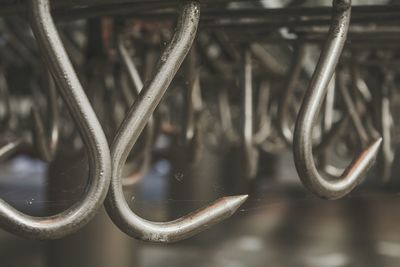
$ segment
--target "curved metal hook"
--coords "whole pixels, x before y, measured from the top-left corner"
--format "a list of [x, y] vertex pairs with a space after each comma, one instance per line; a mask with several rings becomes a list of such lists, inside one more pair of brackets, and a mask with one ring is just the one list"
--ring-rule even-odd
[[242, 140], [244, 148], [245, 164], [245, 175], [249, 178], [253, 178], [256, 176], [258, 168], [258, 152], [254, 145], [254, 133], [253, 129], [254, 125], [253, 106], [253, 79], [252, 75], [253, 70], [252, 61], [252, 54], [248, 48], [244, 48], [243, 54], [242, 73], [243, 77], [242, 80], [242, 84], [244, 92], [243, 101], [243, 127]]
[[197, 60], [195, 47], [193, 47], [189, 52], [187, 64], [188, 66], [188, 72], [187, 74], [189, 82], [189, 88], [185, 92], [185, 115], [184, 121], [183, 134], [185, 139], [185, 143], [189, 144], [193, 144], [196, 137], [196, 117], [197, 113], [201, 110], [202, 106], [202, 101], [200, 79], [199, 69], [197, 66]]
[[[356, 105], [346, 85], [346, 82], [344, 78], [343, 71], [336, 71], [332, 78], [327, 90], [327, 94], [325, 104], [324, 121], [324, 137], [323, 135], [324, 142], [317, 146], [315, 150], [318, 157], [321, 168], [326, 174], [332, 177], [341, 176], [344, 170], [333, 165], [327, 164], [326, 154], [326, 148], [331, 145], [338, 138], [340, 134], [345, 129], [348, 120], [350, 120], [360, 140], [361, 146], [365, 146], [370, 143], [372, 139], [368, 135], [361, 118], [358, 113]], [[333, 127], [333, 116], [335, 92], [335, 88], [338, 88], [343, 100], [346, 111], [346, 113], [342, 119]]]
[[380, 138], [362, 152], [359, 156], [346, 170], [339, 179], [333, 181], [329, 181], [325, 179], [319, 174], [314, 161], [312, 151], [312, 131], [326, 94], [328, 85], [333, 75], [346, 39], [350, 21], [351, 9], [351, 0], [334, 0], [333, 5], [333, 11], [332, 24], [329, 31], [328, 38], [319, 60], [311, 81], [309, 88], [306, 93], [296, 124], [294, 138], [294, 155], [296, 168], [301, 179], [304, 185], [311, 191], [322, 198], [335, 199], [345, 196], [360, 183], [368, 169], [374, 162], [382, 141]]
[[[3, 102], [4, 111], [4, 115], [1, 119], [1, 127], [8, 128], [10, 123], [11, 114], [10, 99], [8, 86], [6, 77], [5, 77], [3, 68], [1, 65], [0, 70], [0, 95]], [[0, 148], [0, 162], [4, 161], [17, 152], [25, 143], [25, 138], [21, 137], [13, 141], [9, 142]]]
[[[119, 36], [118, 41], [118, 50], [123, 63], [127, 71], [129, 78], [134, 85], [135, 89], [135, 95], [139, 95], [143, 88], [143, 83], [141, 78], [132, 58], [124, 44], [121, 36]], [[139, 173], [143, 174], [149, 169], [151, 162], [151, 153], [154, 135], [155, 135], [155, 130], [154, 119], [152, 115], [149, 119], [145, 128], [145, 143], [143, 149], [143, 162], [140, 169]], [[138, 181], [135, 175], [131, 177], [123, 179], [123, 186], [131, 186], [135, 185]]]
[[1, 124], [1, 128], [5, 127], [6, 129], [9, 125], [11, 112], [9, 90], [7, 80], [4, 73], [4, 69], [3, 66], [0, 66], [0, 91], [1, 101], [3, 102], [2, 106], [4, 107], [3, 113], [4, 113], [1, 119], [0, 120]]
[[202, 89], [200, 79], [200, 69], [197, 65], [197, 57], [195, 44], [193, 45], [188, 54], [186, 63], [187, 65], [187, 72], [186, 74], [188, 83], [187, 86], [183, 86], [184, 105], [183, 110], [184, 111], [182, 132], [183, 142], [187, 154], [189, 158], [189, 164], [195, 164], [201, 158], [202, 152], [202, 147], [199, 145], [201, 137], [199, 132], [200, 128], [199, 118], [203, 108]]
[[[337, 75], [334, 74], [329, 84], [327, 89], [327, 93], [324, 106], [323, 115], [323, 137], [325, 140], [325, 136], [331, 137], [334, 132], [335, 131], [331, 131], [334, 126], [333, 122], [334, 112], [335, 97], [336, 79]], [[335, 166], [331, 165], [327, 162], [328, 154], [327, 147], [331, 145], [333, 141], [333, 139], [329, 140], [326, 140], [318, 146], [315, 150], [315, 152], [318, 156], [318, 166], [324, 173], [333, 177], [340, 176], [343, 172], [343, 170]], [[342, 122], [347, 119], [343, 119], [339, 122], [339, 126], [346, 124]], [[325, 149], [321, 149], [323, 145]], [[337, 124], [334, 130], [336, 130]]]
[[6, 160], [17, 152], [25, 143], [25, 139], [23, 138], [19, 138], [14, 141], [9, 142], [5, 145], [0, 148], [0, 162], [2, 162]]
[[[50, 162], [54, 157], [58, 146], [59, 134], [59, 116], [57, 104], [57, 99], [55, 90], [55, 86], [50, 73], [48, 73], [47, 95], [48, 103], [48, 112], [50, 124], [49, 130], [47, 130], [39, 111], [37, 107], [34, 104], [31, 109], [31, 118], [33, 122], [32, 133], [32, 139], [25, 137], [20, 137], [14, 141], [9, 143], [0, 149], [0, 161], [5, 160], [11, 156], [23, 146], [26, 145], [30, 147], [34, 146], [38, 154], [39, 158], [46, 162]], [[5, 88], [5, 101], [9, 101], [8, 90]], [[9, 107], [5, 108], [9, 110]]]
[[327, 92], [323, 114], [323, 132], [325, 133], [329, 132], [332, 128], [333, 127], [334, 115], [335, 92], [336, 84], [336, 74], [334, 74], [328, 86], [327, 91]]
[[381, 163], [381, 167], [382, 179], [384, 183], [388, 183], [390, 180], [392, 175], [392, 171], [395, 154], [393, 150], [392, 143], [392, 134], [391, 132], [393, 124], [393, 120], [392, 115], [390, 109], [390, 101], [387, 95], [383, 95], [381, 101], [381, 113], [380, 111], [381, 116], [380, 120], [381, 124], [383, 139], [384, 139], [382, 147]]
[[389, 72], [384, 79], [383, 89], [380, 91], [379, 108], [379, 119], [378, 121], [379, 125], [378, 127], [383, 137], [382, 150], [379, 159], [378, 169], [379, 169], [381, 174], [383, 183], [388, 183], [392, 176], [392, 171], [395, 154], [393, 148], [392, 139], [393, 117], [391, 111], [390, 101], [390, 97], [394, 81], [394, 75], [390, 75], [391, 73]]
[[200, 7], [198, 1], [186, 1], [183, 7], [174, 36], [166, 50], [162, 55], [156, 70], [139, 95], [138, 100], [134, 103], [115, 138], [111, 150], [113, 165], [113, 171], [112, 180], [106, 203], [107, 212], [117, 226], [128, 235], [141, 240], [156, 242], [175, 242], [189, 237], [232, 215], [245, 200], [248, 196], [239, 196], [221, 199], [210, 206], [173, 221], [160, 223], [146, 220], [135, 214], [129, 207], [123, 194], [121, 176], [123, 167], [129, 153], [145, 126], [148, 120], [161, 100], [172, 80], [190, 49], [196, 35], [200, 13]]
[[271, 134], [272, 130], [272, 119], [268, 113], [269, 111], [269, 106], [271, 95], [271, 85], [269, 81], [263, 80], [259, 87], [258, 99], [257, 110], [257, 121], [258, 125], [257, 130], [254, 134], [254, 143], [259, 145], [265, 142]]
[[33, 144], [38, 152], [40, 158], [46, 162], [50, 162], [54, 157], [57, 150], [59, 138], [59, 113], [57, 105], [57, 100], [55, 84], [50, 72], [48, 72], [47, 83], [48, 114], [50, 123], [48, 134], [42, 118], [36, 106], [32, 106], [31, 115], [33, 121], [32, 138]]
[[[368, 106], [373, 104], [373, 98], [369, 87], [364, 79], [362, 78], [359, 66], [356, 62], [352, 62], [351, 67], [351, 82], [352, 86], [355, 90], [357, 95], [362, 96], [356, 99], [362, 100], [359, 102], [365, 107], [363, 107], [365, 115], [371, 110]], [[374, 124], [372, 116], [365, 116], [365, 127], [371, 140], [379, 138], [381, 135], [380, 133]], [[385, 142], [385, 139], [382, 140]]]
[[224, 85], [222, 87], [218, 89], [218, 109], [220, 117], [221, 126], [227, 139], [232, 143], [237, 143], [240, 138], [238, 134], [235, 130], [233, 125], [232, 112], [230, 105], [228, 87], [227, 89]]
[[306, 54], [306, 45], [300, 45], [299, 47], [295, 48], [293, 57], [292, 64], [289, 71], [289, 77], [287, 77], [287, 83], [280, 102], [278, 110], [278, 120], [280, 133], [285, 141], [289, 146], [292, 146], [293, 138], [293, 132], [292, 127], [289, 122], [289, 118], [290, 103], [292, 100], [294, 91], [298, 85], [299, 80], [304, 63], [305, 58]]
[[43, 239], [53, 239], [63, 237], [76, 231], [88, 223], [101, 206], [106, 195], [111, 171], [110, 156], [107, 142], [102, 129], [75, 73], [60, 39], [50, 13], [49, 0], [29, 0], [29, 12], [31, 25], [46, 62], [54, 77], [61, 93], [76, 122], [83, 139], [88, 146], [89, 176], [89, 183], [82, 200], [65, 211], [51, 217], [33, 217], [19, 212], [4, 201], [0, 199], [0, 224], [2, 228], [24, 237]]

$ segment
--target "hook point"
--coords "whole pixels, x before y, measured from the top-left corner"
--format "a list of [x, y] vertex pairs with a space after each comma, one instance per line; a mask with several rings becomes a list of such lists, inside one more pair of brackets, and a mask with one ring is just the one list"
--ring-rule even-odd
[[234, 214], [244, 202], [248, 199], [248, 195], [238, 195], [236, 196], [224, 197], [223, 199], [227, 208], [227, 209], [231, 211], [231, 214]]
[[373, 155], [375, 156], [378, 152], [380, 148], [383, 141], [383, 138], [381, 137], [376, 140], [368, 147], [367, 152], [369, 155]]

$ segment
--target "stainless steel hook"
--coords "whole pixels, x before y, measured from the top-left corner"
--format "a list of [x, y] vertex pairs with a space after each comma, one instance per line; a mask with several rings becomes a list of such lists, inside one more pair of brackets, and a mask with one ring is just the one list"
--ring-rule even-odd
[[393, 120], [393, 116], [391, 112], [391, 106], [390, 99], [394, 84], [394, 75], [390, 71], [386, 70], [386, 74], [383, 83], [383, 87], [381, 91], [379, 96], [378, 127], [383, 137], [382, 150], [378, 160], [379, 164], [378, 165], [379, 173], [381, 174], [383, 183], [388, 183], [392, 176], [392, 171], [395, 154], [395, 152], [393, 149], [392, 136]]
[[54, 239], [63, 237], [76, 231], [88, 223], [101, 206], [106, 195], [111, 171], [110, 156], [107, 142], [102, 129], [95, 115], [70, 62], [58, 34], [50, 13], [49, 0], [29, 0], [29, 13], [31, 25], [46, 63], [56, 81], [61, 94], [69, 109], [88, 148], [89, 174], [89, 181], [85, 194], [80, 201], [65, 211], [49, 217], [35, 217], [19, 212], [4, 201], [0, 199], [0, 224], [2, 228], [24, 237], [43, 239]]
[[11, 115], [10, 117], [11, 112], [9, 90], [7, 80], [4, 73], [4, 69], [3, 66], [0, 66], [0, 95], [2, 103], [3, 108], [4, 106], [2, 117], [0, 120], [1, 124], [1, 128], [8, 128], [10, 120]]
[[224, 86], [222, 86], [222, 87], [218, 89], [218, 109], [220, 117], [221, 126], [226, 137], [231, 143], [238, 143], [238, 142], [240, 138], [238, 134], [235, 130], [233, 124], [231, 105], [229, 99], [229, 94], [228, 90], [229, 89]]
[[197, 64], [197, 59], [195, 47], [193, 46], [188, 55], [187, 62], [187, 74], [189, 82], [187, 90], [185, 87], [185, 116], [183, 124], [183, 132], [184, 140], [186, 144], [193, 144], [196, 137], [196, 118], [202, 107], [202, 102], [203, 102], [201, 94], [200, 76], [199, 72], [200, 70]]
[[[119, 36], [118, 41], [118, 50], [124, 66], [127, 71], [129, 78], [134, 85], [135, 89], [135, 95], [138, 96], [143, 89], [143, 83], [141, 78], [132, 58], [128, 51], [123, 42], [122, 36]], [[143, 175], [150, 167], [151, 161], [151, 153], [154, 135], [155, 135], [155, 130], [154, 119], [152, 115], [149, 119], [145, 128], [145, 143], [143, 149], [143, 161], [139, 173]], [[131, 186], [135, 185], [138, 181], [134, 176], [129, 178], [123, 178], [123, 186]]]
[[50, 72], [48, 72], [47, 77], [47, 88], [48, 110], [48, 114], [50, 125], [49, 130], [47, 131], [42, 118], [36, 106], [32, 106], [31, 115], [33, 121], [32, 138], [32, 142], [38, 152], [41, 159], [49, 163], [54, 157], [57, 150], [59, 138], [59, 113], [56, 92], [55, 84]]
[[[5, 129], [9, 128], [9, 123], [11, 116], [11, 112], [10, 101], [9, 90], [6, 78], [4, 74], [4, 70], [1, 66], [0, 71], [0, 93], [3, 104], [2, 105], [4, 108], [4, 114], [1, 120], [1, 127]], [[19, 150], [21, 146], [25, 144], [25, 138], [20, 137], [15, 140], [8, 143], [0, 148], [0, 162], [4, 161], [11, 156], [17, 151]]]
[[306, 46], [303, 44], [295, 48], [291, 66], [289, 70], [289, 77], [287, 77], [287, 80], [284, 93], [282, 94], [282, 98], [279, 104], [278, 113], [278, 120], [280, 133], [283, 138], [288, 145], [292, 147], [293, 137], [293, 129], [290, 124], [289, 117], [290, 104], [293, 99], [293, 95], [295, 90], [299, 83], [300, 76], [302, 71], [306, 54]]
[[350, 21], [351, 9], [351, 0], [333, 0], [333, 8], [332, 23], [329, 32], [327, 42], [326, 42], [314, 73], [309, 87], [304, 98], [296, 124], [294, 138], [294, 155], [296, 167], [301, 180], [306, 187], [311, 191], [322, 198], [335, 199], [345, 196], [360, 183], [368, 169], [374, 162], [382, 141], [380, 138], [362, 152], [358, 157], [346, 170], [339, 179], [332, 181], [327, 180], [319, 174], [314, 161], [312, 150], [312, 131], [325, 97], [328, 85], [333, 75], [347, 37], [347, 34]]
[[200, 79], [200, 69], [197, 62], [196, 46], [194, 44], [188, 54], [186, 62], [187, 68], [186, 74], [187, 84], [183, 86], [183, 100], [184, 98], [183, 111], [184, 115], [182, 125], [182, 139], [186, 153], [188, 156], [190, 164], [195, 164], [201, 157], [203, 150], [201, 145], [199, 144], [201, 139], [199, 118], [203, 109], [202, 89]]
[[5, 145], [0, 148], [0, 162], [2, 162], [6, 160], [17, 152], [25, 143], [25, 139], [21, 137], [13, 141], [9, 142]]
[[145, 85], [137, 100], [133, 105], [117, 134], [114, 140], [111, 151], [113, 166], [112, 180], [106, 203], [106, 207], [109, 215], [117, 226], [127, 234], [141, 240], [156, 242], [175, 242], [189, 237], [232, 215], [245, 200], [248, 196], [238, 196], [219, 199], [213, 204], [186, 216], [173, 221], [160, 223], [146, 220], [135, 214], [129, 207], [123, 194], [121, 176], [123, 167], [129, 153], [145, 126], [147, 122], [159, 103], [190, 49], [195, 38], [200, 15], [200, 4], [196, 1], [186, 1], [183, 6], [176, 30], [172, 40], [162, 55], [155, 72]]
[[[48, 73], [47, 95], [48, 103], [48, 110], [50, 126], [48, 131], [36, 106], [34, 104], [31, 109], [31, 118], [33, 122], [32, 133], [32, 139], [22, 136], [11, 142], [10, 142], [0, 149], [0, 161], [3, 161], [15, 154], [23, 146], [35, 147], [37, 153], [39, 157], [46, 162], [50, 162], [53, 158], [56, 152], [58, 146], [59, 128], [59, 119], [56, 94], [54, 84], [50, 73]], [[8, 88], [3, 88], [4, 92], [3, 92], [5, 101], [9, 102]], [[10, 116], [9, 103], [5, 103], [7, 116]], [[4, 85], [7, 87], [5, 81]]]
[[272, 119], [269, 113], [269, 107], [271, 95], [271, 85], [269, 81], [264, 80], [260, 83], [258, 96], [257, 113], [256, 111], [257, 117], [257, 130], [254, 134], [254, 143], [259, 145], [265, 142], [271, 134], [272, 130]]
[[[342, 70], [335, 72], [327, 89], [328, 90], [325, 103], [324, 122], [324, 132], [323, 140], [325, 141], [315, 148], [318, 155], [320, 165], [322, 170], [331, 177], [341, 176], [344, 170], [328, 163], [326, 157], [326, 147], [340, 137], [335, 135], [339, 135], [343, 132], [342, 127], [346, 125], [346, 119], [350, 120], [360, 141], [361, 146], [365, 146], [370, 143], [372, 139], [363, 124], [362, 118], [358, 113], [355, 101], [350, 93]], [[343, 100], [346, 112], [334, 128], [332, 123], [333, 118], [331, 118], [333, 114], [334, 98], [335, 90], [337, 87]], [[325, 149], [321, 148], [325, 147]]]
[[345, 107], [352, 123], [355, 130], [360, 140], [361, 144], [365, 146], [371, 142], [371, 138], [368, 132], [364, 126], [360, 115], [349, 91], [349, 88], [347, 88], [345, 79], [344, 78], [342, 72], [338, 72], [337, 77], [338, 75], [337, 82], [339, 91], [343, 99]]
[[253, 96], [253, 77], [252, 54], [248, 48], [244, 48], [243, 54], [242, 65], [242, 87], [244, 92], [243, 101], [243, 128], [242, 139], [244, 150], [245, 173], [246, 177], [250, 178], [254, 178], [256, 176], [258, 168], [258, 151], [254, 145], [254, 131]]

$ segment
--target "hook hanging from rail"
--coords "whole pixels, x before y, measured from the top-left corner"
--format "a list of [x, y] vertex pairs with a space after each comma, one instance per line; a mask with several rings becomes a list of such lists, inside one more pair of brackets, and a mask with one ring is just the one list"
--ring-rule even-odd
[[312, 192], [321, 197], [329, 199], [336, 199], [344, 196], [350, 192], [359, 184], [370, 167], [374, 162], [382, 141], [382, 139], [377, 140], [360, 154], [358, 157], [345, 171], [339, 179], [332, 181], [328, 181], [319, 174], [314, 162], [312, 150], [312, 132], [325, 96], [327, 92], [328, 85], [332, 77], [345, 43], [349, 26], [351, 13], [351, 0], [333, 0], [333, 7], [332, 24], [330, 28], [327, 41], [321, 55], [314, 73], [309, 87], [304, 98], [296, 124], [294, 138], [294, 156], [297, 171], [304, 185]]
[[146, 84], [128, 113], [113, 142], [111, 150], [113, 165], [112, 181], [106, 203], [107, 212], [117, 226], [127, 234], [140, 240], [156, 242], [175, 242], [189, 237], [204, 230], [214, 224], [232, 215], [245, 200], [248, 196], [238, 196], [219, 199], [213, 204], [186, 216], [170, 222], [155, 222], [144, 219], [135, 214], [129, 207], [125, 199], [122, 188], [122, 169], [129, 153], [145, 126], [148, 120], [161, 100], [172, 80], [189, 51], [196, 36], [200, 13], [200, 7], [198, 1], [186, 1], [183, 6], [176, 30], [171, 42], [163, 53], [155, 71], [152, 77]]
[[0, 198], [0, 226], [5, 229], [20, 236], [39, 239], [54, 239], [63, 237], [76, 231], [88, 223], [93, 217], [101, 206], [106, 195], [110, 179], [111, 165], [108, 144], [100, 124], [85, 94], [64, 48], [52, 19], [50, 11], [49, 0], [29, 0], [29, 16], [31, 26], [47, 65], [57, 83], [57, 86], [77, 125], [85, 144], [88, 146], [89, 176], [88, 188], [85, 190], [85, 194], [80, 201], [65, 211], [49, 217], [35, 217], [19, 212]]

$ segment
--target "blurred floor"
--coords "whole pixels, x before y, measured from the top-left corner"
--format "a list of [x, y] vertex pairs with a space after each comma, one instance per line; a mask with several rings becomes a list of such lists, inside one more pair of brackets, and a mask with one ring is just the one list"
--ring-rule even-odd
[[301, 266], [337, 267], [342, 266], [399, 266], [400, 260], [400, 231], [397, 225], [400, 219], [400, 215], [397, 211], [400, 202], [397, 196], [387, 196], [365, 193], [367, 196], [355, 196], [345, 200], [334, 202], [323, 201], [312, 197], [303, 197], [300, 193], [298, 198], [294, 196], [290, 199], [266, 194], [264, 198], [254, 200], [237, 216], [232, 220], [219, 227], [217, 231], [211, 230], [218, 238], [210, 237], [210, 242], [203, 240], [200, 245], [190, 241], [170, 246], [163, 246], [145, 245], [140, 252], [140, 266], [150, 267], [167, 266], [231, 266], [235, 267], [282, 266], [286, 267]]
[[[378, 177], [369, 177], [369, 183], [358, 188], [349, 196], [342, 200], [334, 201], [321, 200], [309, 194], [299, 182], [289, 157], [276, 162], [277, 173], [272, 177], [255, 181], [249, 193], [251, 197], [238, 213], [228, 220], [186, 241], [169, 245], [154, 245], [128, 239], [129, 248], [121, 255], [125, 255], [133, 267], [187, 267], [219, 266], [240, 267], [278, 266], [287, 267], [331, 267], [400, 266], [400, 230], [398, 226], [400, 199], [395, 184], [385, 191], [381, 187], [370, 184]], [[35, 267], [54, 266], [54, 252], [49, 252], [55, 243], [23, 240], [0, 231], [0, 267], [28, 266]], [[76, 234], [77, 239], [71, 243], [73, 236], [64, 240], [72, 249], [61, 246], [58, 254], [59, 262], [74, 262], [71, 258], [75, 255], [89, 253], [110, 257], [119, 257], [111, 251], [118, 248], [110, 237], [115, 232], [114, 236], [122, 235], [112, 224], [107, 216], [100, 216], [101, 224], [109, 225], [108, 229], [113, 229], [105, 233], [103, 228], [99, 228], [93, 236], [84, 234], [93, 231], [95, 222], [91, 222], [85, 232]], [[135, 209], [147, 218], [158, 219], [163, 217], [167, 207], [181, 215], [211, 201], [208, 197], [200, 201], [196, 196], [182, 196], [174, 195], [165, 200], [151, 199], [135, 193], [136, 199], [129, 195], [126, 198], [134, 200]], [[5, 196], [10, 196], [10, 201], [14, 204], [24, 204], [19, 209], [32, 212], [32, 208], [41, 206], [35, 201], [24, 201], [28, 195], [22, 191], [14, 191], [5, 185], [2, 192], [0, 185], [0, 192]], [[183, 187], [179, 191], [193, 183], [192, 179], [201, 179], [183, 173], [176, 182]], [[225, 186], [214, 184], [212, 191], [219, 196], [232, 194]], [[93, 250], [91, 244], [100, 246], [102, 250]], [[119, 267], [117, 261], [112, 260], [112, 267]], [[73, 255], [73, 250], [83, 250]], [[99, 234], [103, 238], [96, 238]]]
[[[138, 266], [148, 267], [207, 266], [253, 267], [264, 266], [324, 266], [328, 267], [351, 266], [398, 266], [400, 261], [400, 231], [398, 225], [400, 218], [398, 207], [400, 203], [398, 196], [359, 191], [347, 199], [334, 202], [323, 201], [304, 194], [302, 190], [287, 192], [269, 188], [263, 192], [258, 192], [259, 198], [254, 197], [240, 213], [231, 220], [221, 224], [193, 239], [181, 243], [169, 245], [154, 245], [138, 242]], [[1, 266], [45, 266], [46, 258], [45, 246], [43, 242], [25, 241], [2, 234], [0, 240]]]

